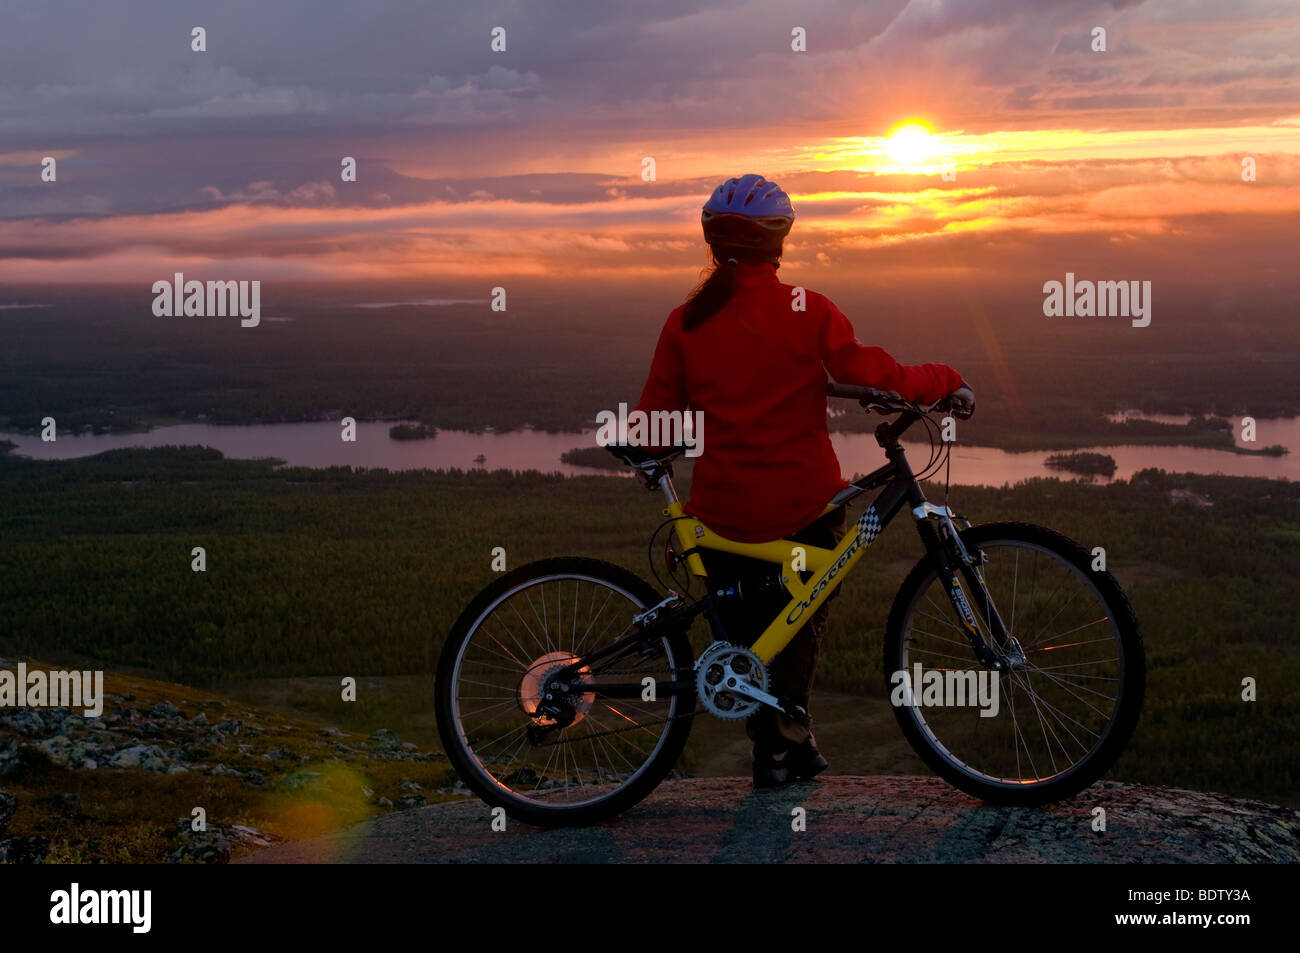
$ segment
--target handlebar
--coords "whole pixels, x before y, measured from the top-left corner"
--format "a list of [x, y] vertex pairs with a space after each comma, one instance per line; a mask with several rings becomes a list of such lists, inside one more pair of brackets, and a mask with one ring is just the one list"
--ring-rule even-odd
[[909, 412], [924, 413], [937, 409], [946, 403], [946, 398], [929, 405], [922, 405], [904, 398], [896, 392], [882, 390], [865, 386], [842, 384], [828, 379], [825, 390], [829, 396], [858, 400], [861, 405], [868, 410], [886, 414]]

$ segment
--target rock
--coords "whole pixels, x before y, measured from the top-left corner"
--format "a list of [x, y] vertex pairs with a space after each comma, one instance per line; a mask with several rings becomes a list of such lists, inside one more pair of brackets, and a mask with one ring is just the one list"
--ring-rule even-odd
[[380, 728], [372, 732], [369, 737], [369, 741], [382, 748], [397, 748], [400, 744], [400, 740], [396, 733], [388, 729]]
[[22, 766], [20, 743], [15, 739], [11, 739], [0, 745], [0, 777], [11, 776], [17, 774]]
[[[488, 831], [482, 801], [454, 802], [410, 812], [388, 813], [343, 831], [275, 847], [249, 857], [252, 863], [320, 863], [323, 857], [354, 863], [592, 863], [696, 862], [778, 864], [812, 863], [1199, 864], [1295, 864], [1300, 858], [1300, 811], [1215, 794], [1101, 781], [1076, 798], [1041, 808], [995, 806], [978, 802], [931, 776], [824, 777], [815, 784], [754, 791], [750, 777], [683, 779], [663, 783], [640, 806], [597, 828], [557, 828], [539, 836], [525, 824], [508, 834]], [[817, 823], [791, 837], [790, 810], [797, 802]], [[1107, 808], [1107, 831], [1092, 833], [1090, 811], [1100, 804]]]
[[224, 719], [216, 724], [213, 730], [224, 735], [237, 735], [244, 727], [243, 723], [236, 719]]
[[187, 825], [187, 831], [182, 835], [183, 843], [169, 857], [170, 863], [219, 864], [229, 863], [231, 854], [231, 843], [220, 830], [211, 830], [199, 832], [189, 831]]
[[410, 742], [403, 742], [400, 747], [405, 750], [414, 752], [419, 750], [417, 744]]
[[208, 864], [229, 862], [234, 846], [262, 848], [272, 846], [284, 839], [246, 825], [210, 825], [203, 831], [193, 831], [190, 818], [176, 819], [177, 836], [181, 844], [169, 857], [171, 863], [197, 863]]
[[43, 751], [55, 765], [68, 766], [70, 762], [69, 754], [67, 750], [70, 743], [66, 737], [57, 735], [48, 739], [38, 742], [35, 747]]
[[167, 760], [161, 749], [153, 745], [136, 745], [124, 749], [111, 758], [109, 762], [113, 767], [124, 768], [140, 767], [146, 770], [161, 772], [167, 769]]
[[17, 836], [4, 839], [0, 839], [0, 863], [27, 864], [42, 864], [49, 845], [49, 839], [44, 837], [28, 836]]
[[260, 787], [266, 787], [268, 783], [267, 777], [261, 772], [257, 770], [250, 770], [245, 774], [244, 779], [250, 784]]
[[17, 803], [17, 799], [13, 796], [4, 791], [0, 791], [0, 834], [2, 834], [16, 811]]
[[86, 720], [80, 715], [71, 714], [67, 709], [55, 708], [49, 710], [47, 716], [47, 728], [52, 734], [65, 736], [84, 728]]
[[317, 734], [327, 737], [341, 737], [344, 733], [336, 727], [328, 726], [318, 730]]
[[252, 827], [241, 825], [230, 825], [225, 831], [229, 837], [238, 843], [261, 847], [268, 846], [285, 839], [275, 835], [264, 832]]
[[189, 769], [185, 766], [181, 764], [173, 764], [168, 767], [166, 773], [169, 775], [175, 775], [184, 773], [188, 773]]
[[394, 806], [393, 801], [386, 797], [381, 797], [377, 802], [378, 806], [386, 808], [391, 808]]
[[410, 795], [405, 795], [398, 798], [398, 804], [405, 808], [413, 808], [423, 806], [428, 803], [426, 798], [420, 794], [414, 794]]
[[213, 699], [208, 700], [204, 701], [200, 707], [207, 709], [222, 708], [225, 706], [221, 701]]
[[191, 720], [191, 724], [199, 726], [206, 726], [209, 724], [209, 720], [204, 712], [200, 710]]
[[29, 708], [21, 708], [10, 714], [6, 719], [10, 728], [30, 737], [35, 737], [44, 733], [45, 729], [45, 721], [37, 711]]
[[90, 758], [85, 758], [82, 763], [82, 767], [87, 770], [96, 770], [98, 767], [98, 763], [96, 759]]
[[417, 782], [408, 778], [403, 778], [399, 785], [399, 792], [403, 794], [418, 794], [423, 793], [423, 787]]

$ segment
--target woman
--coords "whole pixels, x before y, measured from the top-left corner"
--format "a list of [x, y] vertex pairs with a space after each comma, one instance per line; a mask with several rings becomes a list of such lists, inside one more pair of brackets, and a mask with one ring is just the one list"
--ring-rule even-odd
[[[695, 465], [687, 511], [723, 536], [746, 543], [785, 539], [832, 548], [845, 533], [844, 506], [822, 515], [829, 500], [846, 485], [827, 433], [826, 379], [894, 391], [906, 398], [927, 404], [950, 396], [973, 407], [973, 396], [957, 372], [942, 364], [900, 366], [883, 348], [860, 345], [847, 318], [823, 295], [781, 283], [777, 276], [784, 240], [796, 216], [786, 192], [755, 173], [723, 181], [702, 209], [703, 232], [712, 254], [713, 271], [666, 320], [637, 410], [702, 410], [706, 439]], [[815, 775], [828, 767], [817, 748], [810, 725], [765, 708], [747, 720], [756, 786], [772, 786]], [[770, 693], [807, 708], [817, 654], [827, 625], [824, 605], [770, 665]], [[782, 592], [762, 592], [723, 604], [723, 620], [732, 641], [750, 644], [789, 599]], [[703, 553], [712, 583], [755, 575], [771, 565], [727, 554]]]

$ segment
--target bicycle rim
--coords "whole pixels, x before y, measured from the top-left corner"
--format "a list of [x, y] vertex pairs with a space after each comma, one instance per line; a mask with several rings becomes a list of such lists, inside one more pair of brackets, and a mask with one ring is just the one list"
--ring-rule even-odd
[[[579, 653], [610, 643], [633, 628], [632, 615], [646, 607], [627, 589], [609, 580], [582, 573], [555, 573], [524, 581], [495, 598], [472, 623], [455, 659], [451, 705], [458, 736], [474, 770], [506, 799], [537, 809], [576, 810], [604, 802], [630, 787], [654, 764], [680, 711], [676, 696], [656, 700], [599, 698], [576, 687], [568, 699], [576, 714], [572, 724], [548, 732], [540, 744], [529, 739], [529, 725], [552, 724], [537, 708], [547, 673], [576, 659]], [[667, 638], [662, 652], [649, 659], [631, 657], [581, 670], [581, 678], [640, 684], [648, 676], [658, 683], [673, 680], [677, 661]]]
[[980, 569], [992, 600], [1008, 630], [1024, 649], [1024, 664], [996, 674], [978, 665], [938, 578], [932, 574], [921, 584], [906, 613], [897, 668], [906, 674], [911, 704], [904, 704], [905, 713], [936, 757], [977, 785], [1010, 791], [1065, 783], [1101, 755], [1118, 724], [1128, 683], [1127, 649], [1116, 611], [1088, 575], [1063, 555], [1035, 542], [1006, 538], [979, 543], [989, 561]]

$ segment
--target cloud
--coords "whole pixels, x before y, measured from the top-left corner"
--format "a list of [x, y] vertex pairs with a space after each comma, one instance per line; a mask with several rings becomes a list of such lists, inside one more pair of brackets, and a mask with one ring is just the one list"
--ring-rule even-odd
[[[0, 31], [0, 124], [7, 134], [0, 166], [0, 276], [66, 263], [69, 280], [135, 262], [143, 273], [166, 261], [246, 262], [269, 273], [325, 276], [522, 269], [532, 273], [697, 267], [699, 205], [721, 176], [756, 169], [774, 174], [795, 196], [801, 219], [791, 241], [800, 261], [849, 264], [938, 247], [1010, 248], [1027, 236], [1164, 236], [1218, 222], [1259, 221], [1293, 210], [1295, 141], [1258, 134], [1300, 115], [1300, 10], [1279, 0], [1102, 2], [1098, 0], [818, 0], [793, 7], [778, 0], [666, 0], [653, 4], [601, 4], [556, 0], [488, 6], [424, 0], [282, 0], [270, 8], [258, 0], [137, 0], [128, 18], [115, 5], [78, 1], [28, 5]], [[933, 175], [880, 175], [851, 154], [853, 138], [876, 136], [907, 116], [926, 116], [939, 129], [991, 134], [1005, 151], [939, 187]], [[59, 182], [40, 183], [32, 156], [59, 155]], [[1244, 153], [1261, 158], [1260, 182], [1245, 187], [1235, 165]], [[188, 29], [199, 22], [208, 30], [208, 53], [191, 52]], [[358, 158], [358, 181], [342, 182], [338, 164], [344, 155]], [[506, 25], [507, 52], [491, 52], [490, 29]], [[1107, 53], [1091, 52], [1090, 30], [1108, 28]], [[789, 49], [793, 26], [807, 30], [808, 52]], [[644, 156], [655, 156], [659, 181], [639, 179]], [[1016, 140], [1017, 131], [1060, 133]], [[1211, 126], [1238, 138], [1207, 136]]]

